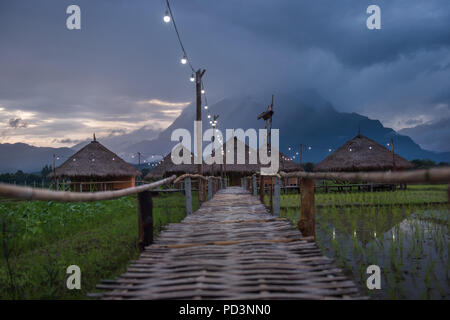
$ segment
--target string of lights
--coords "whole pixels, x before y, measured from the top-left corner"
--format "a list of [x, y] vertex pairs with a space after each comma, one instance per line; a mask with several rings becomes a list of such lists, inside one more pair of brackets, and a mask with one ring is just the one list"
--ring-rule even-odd
[[[287, 156], [282, 156], [283, 161], [284, 160], [289, 160], [293, 161], [299, 158], [299, 152], [293, 151], [296, 149], [293, 147], [288, 147], [288, 151]], [[322, 151], [327, 149], [328, 153], [332, 153], [332, 152], [337, 150], [329, 147], [326, 148], [322, 146], [317, 146], [317, 145], [313, 148], [316, 150], [321, 150], [318, 152], [322, 152]], [[304, 152], [312, 151], [313, 147], [311, 146], [307, 146], [305, 150], [303, 150], [303, 155], [305, 156], [309, 154]], [[385, 144], [387, 148], [392, 146], [392, 142], [387, 142], [383, 144]], [[348, 150], [349, 152], [353, 152], [355, 151], [351, 146]], [[369, 145], [368, 150], [372, 150], [373, 148], [374, 147], [370, 146]]]
[[[194, 68], [181, 39], [180, 33], [176, 24], [174, 16], [169, 0], [165, 0], [166, 4], [166, 11], [163, 20], [166, 24], [172, 22], [181, 50], [183, 55], [180, 61], [182, 65], [188, 64], [192, 72], [190, 79], [191, 82], [195, 82], [195, 68]], [[205, 87], [202, 79], [201, 81], [201, 93], [204, 99], [204, 105], [203, 107], [207, 114], [207, 119], [211, 119], [210, 111], [208, 105]], [[209, 120], [210, 127], [214, 124], [212, 120]]]

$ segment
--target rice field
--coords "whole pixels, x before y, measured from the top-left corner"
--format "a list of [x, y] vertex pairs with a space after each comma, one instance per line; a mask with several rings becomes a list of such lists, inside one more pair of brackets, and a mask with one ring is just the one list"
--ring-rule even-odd
[[[449, 226], [450, 208], [447, 202], [447, 185], [440, 186], [408, 186], [407, 190], [376, 192], [328, 193], [316, 193], [316, 240], [324, 254], [335, 259], [337, 264], [358, 283], [363, 293], [374, 299], [450, 299]], [[137, 201], [135, 195], [115, 200], [84, 203], [29, 202], [0, 200], [0, 299], [85, 299], [87, 293], [95, 291], [95, 285], [102, 279], [114, 278], [124, 272], [129, 262], [137, 257]], [[181, 194], [154, 196], [154, 231], [156, 236], [168, 223], [181, 221], [185, 216], [185, 197]], [[281, 194], [281, 215], [297, 223], [300, 217], [300, 197], [297, 193]], [[82, 273], [82, 290], [69, 290], [65, 287], [66, 267], [73, 264], [80, 266]], [[382, 273], [382, 290], [367, 290], [365, 283], [367, 278], [366, 267], [372, 264], [380, 265]], [[198, 209], [197, 196], [193, 195], [193, 210]]]
[[[100, 280], [114, 277], [124, 272], [130, 261], [138, 256], [138, 207], [136, 195], [113, 200], [85, 203], [64, 203], [35, 201], [29, 202], [0, 200], [0, 299], [85, 299], [87, 293], [95, 291], [95, 286]], [[180, 222], [185, 216], [185, 196], [179, 193], [154, 197], [154, 232], [156, 236], [167, 223]], [[82, 274], [82, 290], [69, 290], [65, 287], [66, 267], [74, 264], [80, 267]], [[194, 210], [198, 207], [197, 198], [194, 194], [193, 199]]]
[[[334, 258], [338, 265], [359, 284], [362, 292], [373, 299], [450, 299], [449, 227], [450, 223], [450, 208], [448, 204], [437, 204], [447, 202], [447, 186], [415, 186], [405, 191], [369, 192], [332, 194], [320, 193], [316, 194], [316, 240], [324, 255]], [[296, 224], [300, 217], [300, 200], [298, 194], [282, 195], [281, 206], [281, 215], [287, 217]], [[366, 267], [373, 264], [381, 267], [381, 290], [368, 290], [366, 284]]]

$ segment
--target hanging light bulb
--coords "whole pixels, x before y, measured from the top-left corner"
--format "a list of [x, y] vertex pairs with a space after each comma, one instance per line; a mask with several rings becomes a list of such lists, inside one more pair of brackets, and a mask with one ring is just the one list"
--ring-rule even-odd
[[194, 74], [192, 74], [190, 78], [190, 81], [193, 82], [195, 81]]
[[187, 63], [187, 58], [184, 54], [183, 58], [181, 58], [181, 62], [183, 65]]
[[165, 23], [169, 23], [171, 20], [171, 18], [167, 9], [166, 11], [163, 19]]
[[208, 114], [207, 118], [208, 116], [208, 119], [212, 117]]
[[207, 110], [208, 108], [207, 104], [206, 106], [205, 104], [204, 109]]
[[201, 91], [201, 94], [205, 94], [205, 90], [203, 88]]

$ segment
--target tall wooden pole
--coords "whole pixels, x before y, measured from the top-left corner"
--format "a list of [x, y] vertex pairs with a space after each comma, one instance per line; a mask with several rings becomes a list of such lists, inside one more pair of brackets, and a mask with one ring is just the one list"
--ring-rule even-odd
[[[204, 69], [200, 69], [196, 71], [196, 121], [202, 121], [202, 114], [201, 103], [202, 105], [201, 96], [201, 80], [206, 70]], [[205, 201], [206, 195], [203, 195], [204, 191], [203, 188], [203, 183], [201, 179], [199, 179], [199, 192], [198, 196], [200, 201]], [[202, 160], [200, 164], [198, 164], [198, 174], [201, 175], [203, 174], [203, 167], [202, 150], [197, 150], [197, 152], [200, 152], [200, 157]], [[199, 139], [202, 139], [202, 132], [200, 137], [196, 137]]]
[[300, 163], [300, 169], [302, 165], [302, 154], [303, 146], [304, 145], [300, 144], [300, 156], [299, 154], [300, 158], [299, 156], [300, 161], [299, 165]]
[[[300, 144], [300, 150], [299, 159], [300, 163], [299, 161], [300, 170], [302, 170], [302, 160], [303, 146], [304, 145]], [[299, 176], [297, 179], [297, 183], [299, 190], [298, 189], [300, 195], [301, 192], [301, 179]]]

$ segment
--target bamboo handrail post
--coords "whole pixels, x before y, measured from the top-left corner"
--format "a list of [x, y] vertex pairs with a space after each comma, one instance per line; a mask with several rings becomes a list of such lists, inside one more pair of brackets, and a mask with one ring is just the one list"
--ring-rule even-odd
[[313, 179], [307, 178], [301, 178], [301, 217], [298, 223], [298, 227], [304, 237], [315, 237], [315, 204], [314, 185], [315, 183]]
[[188, 215], [192, 214], [192, 200], [191, 183], [191, 179], [192, 178], [188, 177], [184, 180], [185, 185], [185, 189], [186, 205], [186, 214]]
[[259, 192], [260, 200], [264, 205], [265, 203], [265, 198], [264, 200], [265, 194], [264, 177], [262, 174], [260, 177], [260, 184], [259, 189], [260, 187]]
[[274, 216], [279, 217], [280, 215], [280, 208], [281, 184], [281, 179], [278, 177], [276, 177], [275, 180], [274, 200], [274, 204], [273, 211]]
[[153, 241], [153, 204], [151, 191], [146, 190], [139, 193], [138, 192], [139, 214], [138, 222], [139, 234], [139, 249], [141, 253], [146, 246], [152, 245]]
[[212, 183], [212, 179], [208, 179], [208, 200], [211, 200], [212, 198], [213, 191], [212, 188], [213, 188]]

